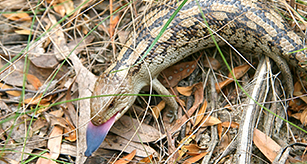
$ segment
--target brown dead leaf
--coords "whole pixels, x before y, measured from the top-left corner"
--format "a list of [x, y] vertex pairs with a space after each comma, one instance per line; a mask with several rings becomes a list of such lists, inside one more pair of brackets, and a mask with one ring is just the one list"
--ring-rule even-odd
[[197, 65], [197, 63], [201, 56], [197, 59], [197, 60], [189, 62], [185, 62], [175, 65], [172, 66], [168, 68], [163, 71], [162, 72], [168, 80], [170, 85], [168, 85], [167, 81], [163, 78], [159, 77], [159, 79], [164, 86], [169, 87], [173, 87], [177, 85], [179, 81], [189, 76], [195, 69]]
[[233, 107], [229, 104], [225, 105], [224, 108], [225, 108], [232, 111], [233, 109]]
[[54, 10], [54, 11], [61, 15], [63, 17], [64, 17], [66, 12], [65, 9], [64, 5], [62, 4], [58, 5], [60, 4], [55, 4], [54, 6], [53, 4]]
[[[52, 126], [59, 126], [64, 128], [64, 133], [68, 133], [70, 135], [66, 136], [65, 135], [65, 140], [66, 139], [72, 142], [76, 141], [76, 131], [74, 125], [66, 118], [64, 118], [61, 116], [58, 117], [50, 114], [46, 114], [45, 117], [50, 120], [51, 127]], [[63, 110], [59, 110], [57, 111], [61, 111]]]
[[187, 111], [186, 115], [183, 115], [181, 118], [177, 119], [175, 124], [172, 128], [170, 132], [172, 133], [178, 130], [192, 115], [198, 107], [203, 101], [203, 95], [204, 90], [203, 87], [203, 83], [199, 82], [201, 83], [194, 84], [194, 86], [196, 89], [194, 93], [194, 98], [195, 100], [192, 107]]
[[114, 164], [126, 164], [130, 162], [134, 157], [136, 153], [136, 150], [133, 150], [131, 153], [120, 159], [115, 162]]
[[[207, 117], [209, 116], [208, 115], [204, 116], [204, 117], [199, 125], [202, 125], [202, 127], [211, 126], [218, 124], [222, 123], [221, 122], [218, 118], [211, 116]], [[205, 123], [202, 122], [206, 121], [205, 122]]]
[[216, 58], [208, 57], [208, 60], [205, 59], [203, 63], [204, 65], [204, 67], [210, 68], [210, 64], [211, 65], [213, 70], [218, 70], [221, 66], [221, 65], [218, 60], [214, 59]]
[[153, 161], [152, 162], [153, 155], [148, 155], [150, 156], [146, 157], [139, 161], [140, 164], [143, 163], [152, 163]]
[[64, 114], [63, 108], [60, 108], [62, 109], [52, 111], [51, 110], [48, 114], [52, 115], [56, 117], [62, 117]]
[[176, 99], [176, 100], [177, 102], [185, 107], [186, 105], [185, 101], [181, 99], [177, 99], [179, 100]]
[[296, 92], [300, 92], [302, 88], [301, 84], [298, 80], [294, 85], [294, 95], [295, 93]]
[[30, 135], [31, 137], [33, 133], [39, 130], [44, 127], [47, 127], [48, 125], [47, 121], [46, 120], [39, 117], [32, 125], [31, 132], [30, 130]]
[[55, 161], [51, 160], [51, 154], [47, 153], [43, 154], [42, 156], [47, 158], [48, 159], [42, 158], [41, 157], [37, 160], [36, 164], [57, 164]]
[[[111, 132], [129, 140], [131, 139], [132, 141], [136, 142], [140, 142], [140, 138], [142, 138], [142, 142], [152, 142], [156, 140], [161, 137], [160, 134], [160, 132], [154, 127], [146, 124], [142, 124], [140, 125], [138, 120], [125, 115], [124, 116], [119, 119], [119, 120], [115, 122], [113, 126], [110, 130], [110, 132]], [[139, 127], [137, 126], [142, 126], [138, 129], [137, 134], [139, 135], [134, 135], [136, 130], [136, 129], [132, 127]]]
[[207, 148], [202, 148], [200, 147], [196, 144], [190, 144], [182, 146], [188, 151], [186, 152], [188, 155], [195, 156], [200, 154], [205, 150], [207, 150]]
[[306, 108], [303, 112], [299, 113], [292, 114], [291, 116], [299, 120], [300, 120], [300, 121], [305, 127], [307, 124], [307, 110]]
[[291, 108], [288, 108], [292, 110], [290, 111], [295, 111], [297, 112], [303, 110], [307, 108], [306, 104], [300, 99], [293, 99], [295, 100], [289, 101], [289, 107]]
[[223, 125], [221, 126], [228, 128], [230, 126], [232, 128], [239, 128], [239, 123], [235, 122], [231, 122], [231, 125], [230, 122], [224, 122], [220, 124]]
[[[68, 102], [66, 103], [67, 107], [68, 108], [66, 108], [62, 106], [61, 107], [63, 110], [65, 114], [66, 119], [70, 121], [68, 122], [72, 122], [73, 125], [77, 125], [77, 115], [75, 107], [72, 103], [73, 102]], [[71, 92], [72, 94], [71, 89], [72, 87], [75, 82], [76, 77], [71, 83], [68, 88], [66, 94], [66, 98], [64, 99], [69, 100], [73, 99], [71, 97]]]
[[[249, 70], [250, 66], [247, 64], [245, 64], [234, 68], [232, 71], [237, 79], [241, 78], [244, 74], [245, 76], [245, 73]], [[228, 76], [229, 78], [233, 78], [233, 77], [231, 73], [229, 73]]]
[[59, 63], [55, 55], [38, 55], [40, 56], [31, 57], [30, 59], [33, 64], [34, 65], [39, 68], [44, 68], [49, 69], [47, 68], [52, 68], [56, 67]]
[[110, 19], [110, 23], [109, 30], [110, 38], [112, 38], [114, 34], [117, 23], [118, 24], [120, 17], [120, 15], [116, 15], [111, 21]]
[[63, 3], [65, 10], [65, 11], [67, 15], [71, 13], [75, 8], [74, 9], [74, 4], [72, 0], [64, 0], [63, 2], [65, 3]]
[[198, 83], [193, 85], [195, 88], [194, 97], [194, 101], [193, 106], [188, 110], [192, 110], [190, 109], [194, 110], [194, 108], [196, 109], [203, 101], [203, 96], [204, 94], [203, 83], [201, 82]]
[[[197, 136], [193, 135], [189, 138], [189, 136], [184, 137], [179, 143], [181, 144], [179, 145], [184, 144], [188, 144], [192, 142], [195, 138]], [[184, 146], [179, 150], [178, 151], [179, 157], [178, 158], [180, 161], [181, 157], [188, 151]]]
[[[298, 82], [300, 81], [296, 82], [294, 86], [294, 90], [293, 95], [295, 96], [299, 96], [301, 100], [303, 100], [307, 105], [307, 97], [305, 96], [301, 96], [305, 94], [302, 92], [303, 87], [302, 87], [300, 82]], [[297, 104], [292, 104], [295, 102], [291, 102], [293, 103], [288, 105], [292, 105], [290, 106], [295, 105]]]
[[[250, 66], [247, 64], [245, 64], [234, 68], [232, 71], [234, 75], [237, 78], [235, 79], [239, 79], [249, 70]], [[219, 83], [216, 83], [215, 87], [216, 87], [217, 92], [219, 93], [221, 90], [222, 89], [229, 84], [234, 81], [234, 80], [231, 73], [229, 73], [228, 76], [229, 78]]]
[[32, 32], [31, 31], [26, 29], [22, 29], [20, 30], [15, 30], [14, 32], [18, 34], [24, 35], [28, 35]]
[[300, 96], [303, 95], [303, 93], [301, 92], [296, 92], [294, 96], [299, 96], [301, 97], [299, 98], [307, 104], [307, 96]]
[[152, 108], [153, 115], [157, 120], [159, 117], [159, 115], [161, 111], [165, 108], [165, 102], [163, 99], [159, 104]]
[[201, 153], [198, 155], [190, 158], [183, 162], [183, 164], [191, 164], [196, 162], [205, 156], [208, 152], [205, 152]]
[[[122, 151], [129, 153], [136, 149], [137, 150], [136, 155], [139, 157], [147, 157], [149, 153], [150, 154], [154, 154], [152, 155], [158, 154], [153, 148], [144, 143], [132, 142], [127, 146], [127, 143], [130, 141], [126, 139], [117, 135], [110, 133], [106, 136], [106, 137], [105, 141], [99, 146], [103, 147], [105, 149], [115, 150]], [[99, 152], [99, 149], [98, 150]]]
[[42, 85], [42, 84], [38, 78], [34, 75], [30, 74], [27, 74], [27, 80], [30, 84], [31, 82], [31, 84], [37, 91]]
[[[21, 95], [21, 91], [6, 91], [7, 94], [18, 97], [19, 96]], [[2, 83], [0, 83], [0, 88], [3, 89], [12, 89], [14, 88], [10, 86]]]
[[60, 153], [61, 144], [62, 140], [63, 128], [59, 126], [54, 126], [54, 127], [49, 137], [51, 138], [48, 141], [48, 149], [49, 147], [51, 157], [49, 158], [56, 159], [59, 157]]
[[190, 86], [184, 87], [176, 87], [177, 91], [181, 94], [185, 96], [190, 96], [191, 95], [193, 91], [194, 85]]
[[223, 132], [223, 128], [221, 124], [219, 124], [218, 123], [217, 128], [219, 138], [220, 140]]
[[42, 95], [41, 93], [39, 96], [33, 98], [29, 98], [24, 100], [24, 103], [33, 105], [37, 105], [39, 102], [41, 106], [47, 106], [51, 103], [48, 102], [54, 97], [54, 95], [50, 95], [43, 98], [42, 98], [41, 102], [40, 100]]
[[70, 141], [72, 142], [76, 141], [76, 131], [74, 126], [66, 117], [66, 121], [68, 125], [68, 126], [69, 127], [64, 129], [64, 133], [68, 133], [68, 136], [65, 136], [65, 139]]
[[272, 162], [273, 162], [276, 157], [277, 156], [279, 151], [281, 148], [277, 143], [265, 134], [259, 130], [255, 128], [254, 130], [254, 134], [253, 141], [255, 144], [264, 155]]
[[[66, 14], [70, 14], [74, 9], [74, 5], [73, 1], [69, 0], [55, 0], [57, 1], [53, 1], [53, 2], [54, 11], [61, 15], [63, 18], [65, 15]], [[51, 3], [52, 1], [48, 2]]]
[[196, 118], [194, 126], [194, 128], [199, 124], [205, 115], [206, 110], [207, 106], [207, 101], [205, 100], [202, 106], [198, 112]]
[[31, 21], [32, 19], [27, 13], [23, 12], [15, 12], [17, 13], [3, 14], [1, 15], [11, 20], [16, 21]]

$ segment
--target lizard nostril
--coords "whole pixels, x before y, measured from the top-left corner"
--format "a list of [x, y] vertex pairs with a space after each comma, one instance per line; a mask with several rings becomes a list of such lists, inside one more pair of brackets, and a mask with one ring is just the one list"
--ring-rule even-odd
[[103, 120], [99, 119], [97, 120], [99, 125], [102, 124], [102, 121]]

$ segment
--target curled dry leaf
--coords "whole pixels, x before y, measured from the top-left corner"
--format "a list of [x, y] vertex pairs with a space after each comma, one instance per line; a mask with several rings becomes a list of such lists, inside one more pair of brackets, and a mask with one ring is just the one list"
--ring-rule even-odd
[[307, 108], [306, 104], [300, 99], [296, 99], [289, 101], [289, 105], [290, 109], [289, 107], [290, 111], [289, 109], [288, 112], [293, 111], [297, 112], [303, 110]]
[[190, 164], [194, 163], [198, 161], [205, 156], [208, 152], [204, 152], [202, 153], [201, 153], [198, 155], [190, 158], [183, 162], [183, 164]]
[[293, 94], [297, 93], [295, 92], [300, 92], [302, 88], [301, 84], [298, 80], [294, 85], [294, 93]]
[[177, 91], [181, 94], [185, 96], [190, 96], [192, 94], [195, 83], [194, 85], [185, 87], [176, 87]]
[[56, 117], [62, 117], [64, 114], [63, 108], [60, 108], [62, 109], [51, 111], [50, 110], [49, 114]]
[[[251, 67], [247, 64], [246, 64], [244, 65], [243, 65], [236, 67], [232, 70], [233, 73], [236, 78], [237, 79], [241, 78], [249, 69]], [[228, 76], [229, 78], [221, 82], [216, 84], [216, 89], [218, 93], [220, 92], [222, 88], [223, 88], [229, 84], [234, 81], [234, 79], [231, 73], [229, 73]]]
[[186, 96], [190, 96], [192, 94], [193, 90], [194, 89], [195, 89], [194, 96], [195, 100], [193, 105], [192, 107], [193, 109], [196, 108], [202, 103], [203, 99], [203, 83], [201, 82], [197, 83], [192, 85], [193, 86], [183, 87], [176, 87], [176, 88], [180, 94], [182, 94]]
[[[188, 144], [192, 142], [195, 138], [197, 136], [193, 135], [189, 138], [189, 136], [184, 137], [179, 143], [181, 144], [179, 145], [184, 144]], [[179, 151], [178, 149], [178, 153], [179, 155], [178, 159], [182, 159], [181, 158], [188, 150], [183, 146]]]
[[305, 127], [307, 124], [307, 110], [306, 108], [303, 112], [299, 113], [292, 114], [291, 116], [299, 120], [300, 120], [300, 121]]
[[[19, 96], [21, 95], [21, 91], [6, 91], [7, 94], [18, 97]], [[2, 83], [0, 83], [0, 88], [3, 89], [12, 89], [14, 88], [10, 86]]]
[[225, 105], [224, 108], [225, 108], [232, 111], [233, 109], [231, 105], [229, 104]]
[[65, 139], [70, 141], [72, 142], [76, 141], [76, 131], [74, 125], [67, 119], [66, 118], [67, 125], [68, 127], [64, 129], [64, 133], [68, 133], [68, 136], [65, 136]]
[[[299, 96], [301, 100], [305, 102], [307, 105], [307, 97], [306, 96], [302, 96], [302, 95], [306, 94], [302, 92], [303, 88], [304, 87], [302, 87], [300, 82], [296, 82], [294, 86], [294, 90], [293, 95], [295, 96]], [[289, 105], [294, 105], [296, 104], [293, 104], [293, 101], [292, 104]]]
[[30, 84], [31, 82], [31, 84], [37, 91], [42, 85], [42, 84], [38, 78], [34, 75], [30, 74], [27, 74], [27, 80]]
[[16, 21], [31, 21], [32, 19], [27, 13], [23, 12], [15, 12], [17, 13], [3, 14], [1, 15], [11, 20]]
[[153, 114], [153, 115], [157, 120], [159, 117], [159, 115], [161, 111], [165, 108], [165, 102], [163, 99], [159, 104], [152, 108]]
[[218, 124], [217, 127], [218, 135], [221, 140], [221, 138], [223, 132], [223, 128], [221, 124]]
[[153, 163], [152, 159], [153, 157], [153, 155], [148, 155], [150, 156], [146, 157], [139, 161], [140, 164], [143, 163]]
[[191, 111], [189, 110], [194, 111], [195, 111], [203, 101], [204, 91], [203, 87], [203, 83], [201, 82], [198, 83], [193, 85], [195, 88], [194, 97], [194, 101], [193, 106], [188, 110]]
[[49, 3], [53, 2], [53, 5], [54, 11], [61, 15], [62, 17], [66, 16], [64, 15], [67, 14], [71, 13], [74, 9], [73, 4], [74, 6], [73, 1], [69, 0], [59, 0], [57, 1], [50, 1]]
[[24, 103], [32, 105], [37, 105], [38, 103], [42, 106], [49, 106], [50, 103], [49, 103], [55, 95], [50, 95], [45, 97], [41, 99], [42, 94], [41, 94], [38, 96], [33, 98], [29, 98], [24, 100]]
[[205, 115], [206, 110], [207, 106], [207, 101], [205, 100], [202, 106], [198, 112], [196, 118], [194, 126], [194, 128], [199, 124]]
[[24, 35], [28, 35], [32, 32], [31, 31], [26, 29], [22, 29], [20, 30], [15, 30], [14, 32], [18, 34]]
[[74, 9], [74, 4], [72, 0], [65, 0], [63, 1], [64, 3], [63, 4], [67, 15], [71, 13], [75, 8]]
[[206, 148], [202, 148], [200, 147], [196, 144], [190, 144], [182, 146], [187, 150], [189, 151], [185, 152], [189, 155], [194, 156], [201, 154], [203, 152], [205, 152], [203, 151], [208, 149]]
[[230, 126], [232, 128], [239, 128], [239, 123], [235, 122], [230, 122], [232, 123], [228, 122], [224, 122], [220, 124], [222, 125], [222, 126], [226, 128], [228, 128]]
[[114, 20], [110, 20], [110, 24], [109, 29], [110, 38], [112, 38], [114, 34], [117, 23], [118, 24], [120, 17], [120, 15], [116, 15], [113, 19]]
[[[64, 118], [60, 116], [55, 116], [50, 114], [46, 114], [45, 117], [50, 120], [51, 127], [52, 126], [60, 126], [64, 128], [64, 133], [69, 133], [67, 134], [69, 135], [64, 138], [72, 142], [76, 140], [76, 133], [75, 126], [66, 118]], [[63, 110], [59, 110], [57, 111], [61, 111]]]
[[47, 153], [46, 153], [41, 156], [45, 157], [46, 158], [41, 158], [41, 157], [37, 160], [36, 164], [57, 164], [55, 161], [51, 160], [51, 154]]
[[133, 150], [131, 153], [124, 157], [116, 161], [114, 164], [126, 164], [130, 162], [134, 157], [136, 153], [136, 150]]
[[172, 128], [170, 132], [172, 133], [178, 130], [192, 115], [198, 107], [203, 101], [203, 95], [204, 90], [203, 87], [203, 83], [199, 82], [201, 83], [194, 84], [194, 86], [196, 89], [194, 93], [194, 103], [192, 107], [187, 111], [187, 114], [182, 116], [181, 118], [177, 119], [175, 124]]
[[47, 127], [48, 125], [47, 121], [46, 120], [39, 117], [32, 125], [30, 133], [30, 135], [31, 137], [33, 133], [39, 130], [44, 127]]
[[218, 124], [222, 123], [221, 122], [218, 118], [211, 116], [207, 116], [209, 115], [205, 116], [204, 117], [201, 122], [201, 123], [198, 124], [202, 126], [202, 127], [211, 126]]

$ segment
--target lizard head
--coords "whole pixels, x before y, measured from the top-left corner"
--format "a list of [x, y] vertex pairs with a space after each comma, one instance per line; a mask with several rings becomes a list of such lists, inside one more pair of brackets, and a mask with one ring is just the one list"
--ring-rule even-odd
[[93, 125], [98, 126], [106, 122], [116, 114], [115, 120], [118, 120], [128, 109], [134, 101], [135, 97], [133, 96], [127, 96], [127, 94], [133, 94], [131, 80], [129, 77], [121, 78], [114, 73], [114, 74], [103, 75], [99, 77], [95, 84], [92, 96], [96, 97], [92, 98], [90, 103], [91, 105], [90, 110], [91, 108], [91, 116]]
[[92, 153], [97, 150], [100, 145], [103, 141], [114, 122], [120, 118], [129, 108], [134, 102], [136, 96], [128, 96], [125, 94], [136, 94], [139, 92], [133, 90], [133, 84], [131, 84], [131, 78], [124, 76], [126, 78], [122, 78], [115, 73], [111, 74], [107, 74], [105, 73], [99, 77], [95, 84], [90, 104], [91, 114], [91, 121], [88, 125], [86, 135], [87, 149], [84, 156], [91, 156]]

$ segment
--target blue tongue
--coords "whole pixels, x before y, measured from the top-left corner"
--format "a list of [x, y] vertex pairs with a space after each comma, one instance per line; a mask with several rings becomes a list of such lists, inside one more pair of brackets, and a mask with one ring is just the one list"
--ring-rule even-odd
[[93, 125], [92, 122], [89, 122], [86, 133], [86, 139], [87, 149], [84, 154], [88, 157], [92, 155], [92, 153], [96, 151], [104, 140], [107, 134], [114, 123], [115, 121], [115, 116], [118, 114], [116, 114], [106, 122], [105, 123], [98, 126]]

